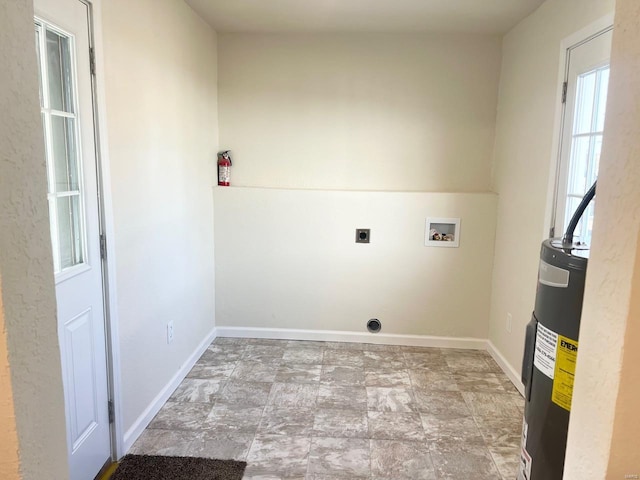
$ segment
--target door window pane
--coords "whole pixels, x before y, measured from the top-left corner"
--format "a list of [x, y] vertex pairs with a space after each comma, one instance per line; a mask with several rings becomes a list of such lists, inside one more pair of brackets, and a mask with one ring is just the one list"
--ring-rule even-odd
[[576, 101], [576, 109], [574, 133], [577, 134], [587, 133], [591, 131], [593, 115], [594, 99], [594, 95], [596, 87], [596, 72], [590, 72], [580, 76], [578, 80], [578, 85]]
[[[609, 77], [609, 66], [604, 66], [580, 75], [577, 82], [573, 133], [572, 137], [566, 202], [564, 218], [566, 227], [581, 199], [597, 178], [601, 151]], [[575, 232], [581, 242], [590, 243], [594, 212], [593, 203], [586, 211]]]
[[56, 110], [73, 113], [72, 92], [71, 62], [70, 39], [50, 30], [46, 31], [47, 68], [49, 101], [49, 108]]
[[54, 192], [60, 192], [79, 191], [77, 160], [77, 151], [75, 143], [75, 119], [51, 115], [51, 136], [53, 152], [53, 159], [55, 175], [55, 179]]
[[73, 196], [59, 197], [56, 200], [58, 232], [58, 245], [60, 256], [60, 269], [63, 270], [83, 262], [83, 250], [80, 200], [79, 195], [71, 195]]
[[[36, 25], [35, 35], [36, 45], [37, 62], [39, 67], [41, 64], [41, 48], [40, 44], [41, 40], [40, 39], [42, 34], [41, 31], [41, 27], [38, 25]], [[43, 96], [42, 77], [41, 72], [39, 68], [38, 70], [39, 76], [38, 74], [39, 82], [39, 91], [40, 105], [43, 106]]]
[[597, 110], [596, 122], [595, 131], [604, 131], [604, 123], [606, 111], [606, 101], [607, 97], [606, 92], [608, 91], [609, 77], [610, 70], [607, 66], [607, 68], [600, 70], [600, 89], [598, 97]]
[[567, 190], [569, 194], [575, 194], [579, 195], [587, 190], [587, 184], [586, 186], [589, 155], [590, 137], [577, 137], [573, 139], [571, 153], [570, 170], [568, 190]]

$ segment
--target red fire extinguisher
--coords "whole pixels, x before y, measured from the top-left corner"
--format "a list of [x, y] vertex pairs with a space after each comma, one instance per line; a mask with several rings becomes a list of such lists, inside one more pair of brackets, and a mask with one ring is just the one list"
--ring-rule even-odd
[[232, 166], [232, 162], [231, 158], [230, 151], [224, 151], [219, 153], [218, 154], [218, 160], [217, 164], [218, 168], [218, 186], [230, 186], [230, 167]]

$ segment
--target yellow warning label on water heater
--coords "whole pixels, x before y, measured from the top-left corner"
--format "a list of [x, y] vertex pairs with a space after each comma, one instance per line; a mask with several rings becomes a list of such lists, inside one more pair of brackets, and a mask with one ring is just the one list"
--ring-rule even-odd
[[578, 342], [558, 334], [558, 340], [552, 394], [552, 402], [569, 411], [571, 410], [571, 405], [578, 348]]

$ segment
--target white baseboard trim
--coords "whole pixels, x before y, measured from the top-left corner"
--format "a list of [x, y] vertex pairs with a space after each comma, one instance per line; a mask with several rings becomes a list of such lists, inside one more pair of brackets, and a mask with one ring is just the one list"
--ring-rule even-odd
[[511, 381], [519, 392], [524, 396], [525, 391], [524, 386], [521, 381], [520, 374], [514, 369], [500, 352], [490, 340], [487, 340], [486, 344], [488, 353], [491, 355], [496, 362], [501, 368]]
[[148, 425], [172, 394], [217, 335], [217, 328], [214, 328], [199, 345], [186, 361], [182, 367], [171, 379], [152, 401], [126, 432], [124, 436], [124, 453], [128, 452], [132, 446]]
[[219, 326], [217, 330], [217, 337], [259, 338], [270, 339], [345, 342], [396, 345], [470, 349], [485, 350], [487, 345], [486, 339], [482, 339], [470, 337], [445, 337], [421, 335], [383, 334], [373, 334], [345, 331], [319, 330], [290, 329], [276, 328], [229, 327]]

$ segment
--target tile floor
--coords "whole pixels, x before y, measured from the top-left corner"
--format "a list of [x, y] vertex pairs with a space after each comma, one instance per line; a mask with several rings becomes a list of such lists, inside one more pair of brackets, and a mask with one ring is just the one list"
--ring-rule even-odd
[[346, 480], [515, 479], [518, 461], [523, 399], [487, 352], [464, 350], [344, 343], [218, 338], [207, 350], [132, 448], [131, 453], [202, 456], [246, 460], [248, 465], [244, 478], [256, 480]]

